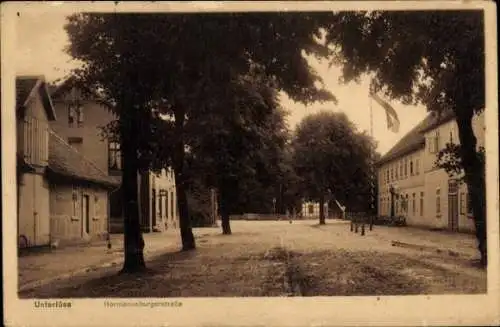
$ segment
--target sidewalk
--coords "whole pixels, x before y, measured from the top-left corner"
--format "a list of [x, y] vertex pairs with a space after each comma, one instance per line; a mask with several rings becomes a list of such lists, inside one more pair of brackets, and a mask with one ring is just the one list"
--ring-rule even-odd
[[[65, 278], [74, 275], [95, 270], [102, 267], [117, 266], [123, 264], [123, 234], [111, 234], [111, 241], [112, 247], [108, 250], [106, 242], [98, 242], [89, 244], [85, 246], [81, 245], [52, 250], [49, 252], [35, 253], [22, 256], [18, 258], [18, 275], [19, 291], [26, 290], [43, 285], [55, 280]], [[146, 245], [144, 251], [145, 259], [148, 260], [156, 256], [166, 252], [179, 250], [181, 245], [179, 230], [175, 229], [160, 233], [151, 233], [143, 234]]]
[[371, 233], [375, 234], [379, 239], [387, 241], [425, 247], [443, 251], [450, 251], [460, 253], [461, 256], [474, 257], [478, 257], [477, 245], [477, 241], [474, 234], [428, 230], [409, 226], [403, 227], [374, 226], [374, 230]]

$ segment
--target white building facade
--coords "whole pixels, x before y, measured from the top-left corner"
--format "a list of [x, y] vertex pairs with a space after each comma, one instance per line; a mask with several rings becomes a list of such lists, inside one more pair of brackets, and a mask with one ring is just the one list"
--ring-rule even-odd
[[[458, 127], [453, 115], [449, 113], [438, 117], [431, 113], [421, 122], [398, 142], [378, 163], [378, 216], [390, 216], [392, 209], [395, 216], [404, 216], [408, 225], [457, 231], [474, 232], [474, 223], [469, 203], [466, 184], [459, 181], [460, 176], [450, 176], [442, 169], [435, 166], [437, 155], [448, 143], [459, 144]], [[484, 113], [473, 117], [473, 127], [477, 140], [477, 148], [484, 147]]]
[[[304, 219], [312, 219], [319, 218], [320, 214], [320, 206], [319, 202], [313, 202], [309, 201], [307, 202], [303, 202], [302, 204], [302, 208], [301, 212]], [[328, 205], [328, 204], [325, 200], [324, 209], [325, 218], [329, 216]]]

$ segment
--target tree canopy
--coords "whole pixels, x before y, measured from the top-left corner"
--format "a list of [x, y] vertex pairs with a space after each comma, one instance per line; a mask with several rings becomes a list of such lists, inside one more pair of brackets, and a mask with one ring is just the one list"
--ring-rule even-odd
[[331, 63], [343, 66], [342, 80], [346, 82], [357, 79], [364, 74], [371, 76], [371, 87], [374, 92], [383, 91], [387, 97], [401, 99], [405, 104], [422, 103], [430, 110], [440, 113], [444, 111], [452, 111], [455, 115], [458, 125], [460, 147], [456, 149], [464, 170], [473, 208], [477, 239], [482, 262], [486, 264], [486, 219], [484, 166], [481, 162], [481, 157], [476, 151], [476, 137], [473, 132], [472, 117], [485, 109], [485, 63], [484, 14], [483, 10], [436, 10], [434, 11], [384, 11], [362, 12], [339, 12], [334, 14], [326, 29], [326, 42], [330, 47], [332, 52]]
[[[374, 141], [364, 133], [360, 133], [344, 113], [325, 111], [304, 117], [297, 127], [293, 143], [294, 163], [295, 171], [300, 178], [304, 197], [310, 200], [320, 201], [320, 207], [326, 198], [330, 195], [348, 207], [359, 209], [369, 209], [360, 207], [360, 203], [370, 203], [370, 191], [369, 187], [371, 159], [374, 154]], [[324, 216], [320, 218], [320, 223], [324, 220]]]
[[[137, 190], [134, 177], [141, 168], [141, 158], [147, 158], [156, 136], [151, 126], [155, 121], [155, 113], [169, 117], [173, 124], [158, 126], [171, 128], [172, 147], [163, 154], [171, 159], [175, 175], [183, 250], [194, 249], [195, 244], [189, 221], [186, 193], [185, 151], [193, 130], [188, 129], [189, 121], [201, 120], [208, 108], [216, 108], [220, 119], [231, 117], [230, 127], [221, 130], [232, 130], [233, 135], [245, 138], [245, 125], [239, 122], [238, 112], [249, 110], [244, 104], [235, 102], [236, 94], [245, 88], [243, 80], [253, 67], [259, 67], [275, 89], [285, 91], [294, 100], [304, 102], [335, 100], [331, 93], [320, 87], [321, 79], [304, 58], [304, 53], [323, 56], [328, 54], [328, 49], [317, 40], [324, 13], [290, 13], [158, 14], [118, 14], [114, 13], [94, 14], [83, 13], [70, 16], [65, 27], [70, 39], [68, 54], [84, 63], [83, 68], [73, 71], [78, 81], [99, 92], [107, 102], [112, 103], [119, 118], [118, 124], [124, 160], [123, 173], [125, 210], [125, 268], [132, 270], [144, 265], [142, 251], [143, 242], [138, 223]], [[236, 137], [230, 147], [234, 151], [240, 151]], [[170, 162], [168, 158], [158, 159], [154, 162]]]

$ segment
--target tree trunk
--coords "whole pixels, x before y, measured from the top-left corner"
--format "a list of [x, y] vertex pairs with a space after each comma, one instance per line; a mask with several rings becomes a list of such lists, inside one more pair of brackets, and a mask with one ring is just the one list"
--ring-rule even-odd
[[465, 179], [468, 189], [468, 194], [471, 198], [472, 207], [478, 244], [478, 248], [481, 258], [481, 262], [485, 267], [487, 264], [487, 237], [486, 214], [486, 206], [485, 199], [486, 195], [485, 174], [485, 168], [480, 161], [477, 155], [476, 146], [476, 138], [473, 132], [472, 125], [472, 113], [469, 115], [462, 114], [457, 115], [458, 128], [461, 147], [460, 153], [465, 175]]
[[325, 214], [324, 209], [325, 199], [324, 195], [321, 195], [319, 201], [319, 220], [319, 224], [322, 225], [326, 224], [325, 219]]
[[186, 190], [186, 178], [184, 170], [184, 146], [185, 146], [183, 137], [184, 129], [184, 112], [178, 109], [175, 113], [175, 141], [173, 157], [174, 173], [175, 177], [177, 200], [182, 247], [182, 251], [192, 250], [196, 248], [194, 236], [192, 230], [189, 214]]
[[222, 231], [223, 235], [230, 235], [232, 234], [230, 224], [229, 212], [228, 195], [226, 188], [224, 186], [220, 188], [220, 196], [219, 198], [220, 202], [219, 209], [221, 217], [221, 221]]
[[133, 106], [130, 106], [123, 109], [119, 119], [120, 125], [120, 132], [121, 146], [123, 158], [122, 185], [122, 202], [124, 217], [124, 254], [125, 258], [123, 267], [121, 272], [126, 273], [133, 273], [146, 269], [143, 252], [144, 246], [144, 241], [140, 226], [140, 220], [138, 200], [138, 181], [139, 161], [137, 156], [139, 128], [138, 109]]

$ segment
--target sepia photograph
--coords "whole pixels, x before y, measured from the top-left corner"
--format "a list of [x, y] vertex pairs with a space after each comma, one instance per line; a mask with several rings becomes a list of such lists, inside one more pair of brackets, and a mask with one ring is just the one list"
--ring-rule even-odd
[[[46, 326], [39, 316], [73, 326], [143, 324], [131, 318], [142, 314], [151, 325], [188, 325], [181, 316], [198, 316], [192, 324], [241, 325], [245, 324], [306, 325], [499, 324], [498, 267], [499, 258], [497, 49], [495, 5], [484, 1], [464, 3], [402, 2], [264, 2], [122, 3], [78, 3], [63, 2], [2, 4], [2, 140], [3, 210], [4, 299], [11, 290], [7, 326]], [[230, 309], [239, 300], [246, 312]], [[308, 308], [331, 313], [314, 315]], [[95, 308], [81, 304], [100, 302]]]

